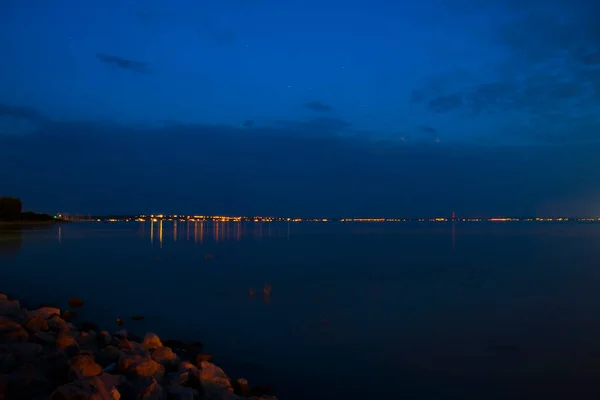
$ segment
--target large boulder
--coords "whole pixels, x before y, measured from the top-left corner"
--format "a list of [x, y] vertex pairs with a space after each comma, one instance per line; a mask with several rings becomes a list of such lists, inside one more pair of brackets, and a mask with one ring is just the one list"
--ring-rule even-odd
[[42, 307], [36, 310], [30, 311], [29, 311], [28, 315], [31, 317], [32, 316], [40, 316], [47, 320], [53, 317], [53, 316], [57, 316], [60, 317], [61, 313], [60, 309], [52, 307]]
[[74, 357], [69, 360], [69, 366], [72, 379], [79, 379], [97, 376], [103, 373], [103, 370], [101, 366], [95, 362], [94, 358], [90, 355], [85, 354], [81, 354]]
[[21, 308], [19, 301], [15, 300], [0, 299], [0, 316], [7, 317], [15, 318], [19, 320], [23, 319], [25, 315]]
[[0, 343], [15, 342], [27, 342], [29, 335], [23, 326], [16, 322], [4, 316], [0, 316]]
[[206, 400], [218, 400], [227, 397], [231, 397], [235, 394], [229, 378], [228, 377], [221, 368], [207, 361], [202, 361], [199, 366], [201, 370], [197, 371], [190, 371], [190, 375], [193, 377], [196, 373], [204, 389]]
[[142, 344], [143, 347], [148, 350], [153, 350], [162, 347], [163, 345], [159, 338], [156, 334], [152, 333], [147, 333], [144, 338]]
[[48, 322], [46, 320], [42, 315], [31, 315], [24, 321], [23, 325], [30, 333], [35, 333], [48, 330], [49, 328]]

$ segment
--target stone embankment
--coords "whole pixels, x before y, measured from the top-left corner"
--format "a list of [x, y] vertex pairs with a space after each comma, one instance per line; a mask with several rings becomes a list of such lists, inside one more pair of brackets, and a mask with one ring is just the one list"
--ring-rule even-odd
[[119, 400], [138, 399], [161, 400], [277, 400], [274, 396], [265, 393], [265, 388], [249, 388], [247, 380], [242, 379], [232, 380], [217, 366], [209, 362], [210, 356], [202, 353], [202, 343], [186, 343], [175, 340], [162, 340], [156, 335], [150, 332], [141, 339], [124, 330], [111, 333], [99, 329], [92, 323], [75, 324], [68, 322], [71, 312], [51, 307], [42, 307], [33, 311], [22, 308], [18, 300], [10, 300], [0, 293], [0, 400], [25, 399], [75, 400]]

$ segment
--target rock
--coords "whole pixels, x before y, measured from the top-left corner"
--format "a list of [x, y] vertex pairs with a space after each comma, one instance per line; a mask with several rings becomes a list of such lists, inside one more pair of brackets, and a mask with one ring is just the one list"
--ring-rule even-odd
[[157, 349], [158, 348], [163, 346], [163, 345], [159, 338], [156, 334], [152, 333], [147, 333], [144, 338], [142, 344], [143, 347], [149, 350]]
[[0, 345], [0, 351], [9, 352], [14, 355], [21, 364], [26, 362], [35, 361], [42, 350], [42, 346], [38, 344], [25, 342], [15, 342], [13, 343], [8, 343]]
[[124, 338], [120, 340], [119, 343], [118, 347], [121, 349], [130, 351], [134, 349], [134, 347], [130, 341]]
[[97, 342], [99, 347], [104, 347], [110, 344], [112, 338], [110, 335], [107, 331], [100, 331], [97, 336]]
[[78, 318], [78, 313], [75, 311], [66, 310], [61, 313], [60, 317], [67, 322], [69, 322], [73, 321]]
[[47, 332], [38, 332], [30, 336], [30, 341], [36, 343], [43, 344], [41, 345], [48, 344], [54, 344], [56, 343], [56, 339], [51, 333]]
[[58, 316], [59, 318], [61, 313], [60, 309], [52, 307], [43, 307], [36, 310], [31, 311], [29, 312], [29, 316], [40, 316], [47, 320], [53, 317], [54, 316]]
[[48, 323], [50, 329], [57, 332], [68, 332], [72, 327], [72, 325], [70, 325], [58, 315], [53, 315], [51, 318], [47, 319]]
[[94, 331], [99, 331], [98, 327], [95, 323], [87, 321], [86, 321], [79, 324], [79, 328], [80, 330], [85, 332]]
[[199, 364], [203, 361], [209, 361], [211, 360], [213, 356], [210, 354], [198, 354], [195, 359], [196, 366], [197, 365], [201, 365]]
[[[219, 399], [225, 396], [229, 396], [233, 394], [233, 388], [229, 379], [222, 369], [211, 363], [204, 361], [200, 363], [200, 370], [198, 376], [204, 389], [207, 399]], [[194, 372], [190, 372], [190, 377], [195, 376]]]
[[70, 371], [74, 379], [75, 378], [80, 379], [99, 375], [103, 373], [103, 370], [101, 366], [95, 362], [94, 358], [90, 355], [82, 354], [74, 357], [69, 360], [69, 365]]
[[41, 315], [30, 315], [25, 321], [23, 325], [29, 332], [34, 333], [48, 330], [49, 326], [45, 318]]
[[23, 342], [27, 341], [29, 336], [27, 332], [19, 323], [15, 322], [10, 319], [6, 317], [0, 316], [0, 343], [13, 342]]
[[0, 350], [0, 374], [6, 374], [12, 371], [18, 366], [18, 362], [16, 356], [7, 350]]
[[144, 361], [139, 363], [134, 366], [134, 371], [137, 376], [144, 377], [154, 377], [158, 379], [162, 379], [164, 375], [165, 369], [162, 365], [151, 359], [150, 360]]
[[57, 348], [62, 349], [66, 349], [72, 347], [79, 348], [79, 345], [77, 341], [71, 336], [63, 333], [64, 334], [59, 334], [56, 340], [56, 342]]
[[35, 378], [36, 374], [36, 369], [34, 365], [30, 363], [28, 363], [21, 366], [9, 375], [9, 385], [12, 386], [21, 388], [30, 385]]
[[172, 362], [176, 360], [177, 359], [177, 355], [173, 352], [171, 348], [163, 346], [162, 346], [153, 351], [151, 355], [154, 360], [159, 363], [164, 364]]
[[140, 377], [154, 377], [158, 379], [162, 379], [164, 375], [165, 369], [162, 365], [158, 364], [147, 355], [146, 356], [129, 354], [122, 354], [117, 363], [117, 370], [124, 373]]
[[9, 317], [18, 317], [20, 320], [24, 314], [21, 309], [19, 301], [15, 300], [9, 300], [5, 299], [0, 301], [0, 316]]
[[8, 300], [7, 296], [5, 294], [1, 293], [0, 294], [0, 301], [7, 300]]
[[133, 381], [129, 381], [121, 386], [121, 390], [125, 399], [134, 399], [157, 400], [163, 400], [165, 396], [162, 386], [158, 384], [157, 380], [153, 378], [146, 378], [144, 379], [137, 379]]
[[50, 398], [52, 400], [118, 400], [122, 397], [116, 388], [107, 388], [100, 379], [96, 378], [92, 380], [77, 381], [58, 387], [52, 394]]
[[278, 400], [277, 397], [270, 395], [265, 395], [263, 396], [252, 396], [247, 399], [249, 400]]
[[239, 378], [232, 382], [232, 386], [235, 394], [245, 397], [247, 397], [249, 393], [248, 383], [247, 379]]
[[178, 385], [174, 385], [167, 388], [167, 400], [194, 400], [200, 398], [202, 398], [196, 390], [189, 387], [183, 387]]
[[121, 356], [125, 356], [123, 352], [117, 348], [113, 346], [106, 346], [100, 353], [97, 358], [97, 361], [104, 367], [114, 363], [118, 362]]

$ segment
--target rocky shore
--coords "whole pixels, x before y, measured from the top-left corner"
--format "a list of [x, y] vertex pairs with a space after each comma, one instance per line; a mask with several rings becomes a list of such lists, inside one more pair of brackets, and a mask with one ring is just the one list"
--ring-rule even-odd
[[100, 329], [91, 323], [76, 324], [69, 322], [74, 313], [51, 307], [43, 307], [33, 310], [24, 309], [18, 302], [0, 293], [0, 400], [27, 399], [78, 400], [126, 400], [130, 399], [173, 400], [239, 400], [243, 399], [260, 400], [277, 400], [263, 388], [251, 388], [245, 379], [232, 380], [217, 366], [208, 361], [212, 357], [202, 353], [202, 343], [186, 343], [175, 340], [161, 340], [156, 334], [148, 333], [141, 339], [124, 329], [111, 333]]

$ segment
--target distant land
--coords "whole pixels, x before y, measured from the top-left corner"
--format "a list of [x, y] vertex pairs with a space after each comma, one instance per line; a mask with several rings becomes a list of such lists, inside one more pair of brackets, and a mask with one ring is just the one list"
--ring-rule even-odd
[[324, 223], [391, 223], [424, 222], [442, 223], [447, 222], [566, 222], [570, 221], [589, 222], [600, 222], [600, 217], [423, 217], [411, 218], [405, 217], [389, 218], [367, 217], [335, 218], [310, 218], [288, 217], [258, 216], [222, 216], [167, 214], [120, 215], [108, 215], [100, 216], [65, 213], [57, 213], [56, 218], [67, 221], [110, 222], [129, 222], [133, 221], [142, 222], [153, 221], [208, 222], [254, 222], [258, 223], [281, 222], [299, 223], [303, 222]]
[[59, 223], [65, 223], [70, 222], [57, 217], [43, 213], [39, 213], [28, 211], [22, 211], [23, 202], [18, 198], [7, 196], [0, 196], [0, 225], [38, 225], [43, 224], [43, 225]]

